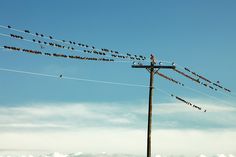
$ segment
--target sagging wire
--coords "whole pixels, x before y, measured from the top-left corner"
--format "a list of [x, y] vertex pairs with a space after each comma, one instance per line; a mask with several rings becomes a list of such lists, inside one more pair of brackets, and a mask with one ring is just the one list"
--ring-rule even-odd
[[146, 85], [136, 84], [127, 83], [117, 82], [107, 81], [97, 80], [89, 79], [74, 77], [65, 76], [61, 74], [59, 75], [54, 75], [42, 73], [36, 72], [32, 72], [20, 70], [11, 69], [5, 68], [1, 68], [0, 66], [0, 71], [10, 72], [17, 73], [25, 74], [30, 75], [42, 76], [46, 77], [50, 77], [54, 78], [63, 79], [79, 81], [89, 82], [98, 83], [106, 84], [119, 85], [124, 86], [137, 87], [148, 88], [150, 87]]
[[178, 96], [176, 96], [173, 94], [171, 94], [168, 92], [159, 88], [156, 89], [166, 95], [170, 96], [176, 100], [181, 101], [183, 103], [187, 104], [187, 105], [199, 110], [199, 111], [206, 112], [207, 112], [207, 110], [202, 108], [203, 107], [200, 107], [188, 101], [187, 101], [184, 99]]
[[[41, 41], [35, 42], [37, 41], [33, 41], [36, 39], [29, 40], [24, 38], [24, 37], [13, 34], [12, 33], [12, 38], [14, 35], [14, 38], [23, 40], [29, 42], [36, 44], [38, 44], [43, 43]], [[134, 61], [128, 60], [130, 61], [124, 60], [115, 60], [111, 62], [116, 63], [130, 63]], [[0, 33], [0, 36], [9, 37], [11, 37], [11, 35]], [[75, 51], [80, 52], [86, 52], [84, 53], [88, 52], [88, 50], [84, 50], [84, 51], [76, 49], [72, 49]], [[50, 43], [47, 44], [50, 44], [46, 46], [57, 46]], [[98, 52], [94, 52], [94, 54], [98, 54]], [[15, 37], [18, 36], [17, 38]], [[40, 46], [42, 46], [41, 44]], [[1, 46], [0, 48], [2, 48]]]
[[[107, 81], [95, 80], [82, 78], [74, 77], [65, 76], [61, 74], [59, 75], [55, 75], [47, 74], [43, 73], [33, 72], [18, 70], [13, 69], [3, 68], [0, 67], [0, 71], [10, 72], [24, 74], [29, 75], [33, 75], [47, 77], [55, 78], [59, 79], [63, 79], [79, 81], [89, 82], [98, 83], [106, 84], [117, 85], [125, 86], [136, 87], [149, 88], [149, 86], [145, 85], [135, 84], [127, 83], [115, 82]], [[199, 110], [202, 110], [202, 108], [198, 107], [198, 106], [186, 101], [181, 101]], [[175, 96], [172, 94], [170, 95], [169, 93], [159, 88], [154, 88], [172, 97]], [[184, 100], [179, 97], [176, 96], [176, 99], [179, 100]], [[203, 111], [206, 112], [206, 110]]]
[[40, 40], [33, 39], [31, 40], [26, 39], [22, 36], [16, 35], [17, 34], [13, 34], [7, 35], [9, 34], [0, 33], [0, 36], [8, 37], [12, 38], [19, 39], [29, 42], [36, 44], [39, 44], [41, 46], [42, 44], [48, 46], [50, 46], [56, 48], [60, 48], [72, 51], [74, 51], [86, 53], [91, 53], [99, 55], [107, 55], [104, 53], [100, 52], [93, 50], [95, 51], [84, 50], [80, 50], [76, 49], [73, 47], [67, 47], [63, 45], [55, 44], [57, 43], [48, 42]]
[[67, 58], [72, 59], [86, 60], [95, 61], [99, 61], [114, 62], [114, 60], [112, 59], [102, 58], [86, 57], [70, 55], [61, 54], [57, 53], [53, 53], [43, 52], [41, 51], [28, 49], [22, 48], [11, 46], [5, 46], [7, 45], [0, 47], [2, 48], [14, 51], [22, 52], [38, 55], [52, 56], [55, 57]]
[[178, 96], [176, 96], [172, 94], [170, 95], [175, 98], [175, 99], [184, 103], [188, 105], [201, 111], [205, 112], [208, 110], [204, 109], [203, 108], [191, 103], [192, 102], [187, 101], [184, 99]]
[[13, 28], [10, 26], [6, 26], [0, 25], [1, 28], [13, 30], [22, 33], [26, 33], [35, 36], [47, 39], [53, 40], [59, 42], [68, 44], [85, 48], [90, 48], [90, 51], [96, 50], [98, 51], [102, 51], [104, 53], [110, 53], [112, 57], [127, 58], [128, 60], [128, 58], [132, 60], [138, 60], [136, 61], [146, 60], [146, 57], [142, 55], [135, 55], [128, 53], [125, 54], [120, 52], [111, 50], [104, 48], [99, 49], [94, 46], [91, 46], [86, 44], [78, 43], [78, 42], [62, 40], [56, 39], [55, 38], [51, 36], [47, 36], [43, 34], [39, 33], [32, 33], [31, 31], [27, 30], [22, 31], [22, 30], [17, 29]]

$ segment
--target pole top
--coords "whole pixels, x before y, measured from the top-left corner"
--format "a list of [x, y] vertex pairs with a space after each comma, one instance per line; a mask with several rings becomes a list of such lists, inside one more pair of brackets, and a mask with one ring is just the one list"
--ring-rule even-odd
[[152, 64], [156, 64], [156, 59], [154, 55], [152, 54], [151, 53], [150, 58]]

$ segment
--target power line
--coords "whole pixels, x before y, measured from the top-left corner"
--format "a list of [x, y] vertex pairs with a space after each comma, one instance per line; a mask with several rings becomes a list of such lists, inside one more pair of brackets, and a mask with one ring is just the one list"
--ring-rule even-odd
[[22, 33], [28, 34], [34, 36], [51, 40], [58, 42], [69, 44], [75, 46], [77, 46], [85, 48], [89, 48], [93, 51], [94, 50], [101, 51], [103, 52], [112, 54], [113, 57], [117, 56], [119, 57], [120, 55], [123, 59], [123, 57], [128, 58], [132, 60], [138, 60], [136, 61], [146, 60], [146, 57], [141, 55], [134, 55], [130, 53], [126, 53], [126, 54], [116, 51], [111, 50], [109, 49], [103, 48], [99, 49], [93, 46], [72, 41], [68, 41], [64, 40], [56, 39], [55, 38], [51, 36], [47, 36], [43, 34], [39, 33], [32, 33], [31, 31], [27, 30], [21, 30], [13, 28], [10, 26], [8, 26], [0, 25], [1, 28], [7, 29]]
[[[88, 82], [97, 83], [107, 84], [116, 85], [127, 86], [132, 87], [136, 87], [149, 88], [149, 86], [145, 85], [136, 84], [126, 83], [117, 82], [107, 81], [96, 80], [81, 78], [75, 77], [71, 77], [63, 75], [55, 75], [42, 73], [36, 72], [34, 72], [19, 70], [5, 68], [1, 68], [0, 66], [0, 71], [10, 72], [23, 74], [30, 75], [40, 76], [47, 77], [55, 78], [60, 79], [64, 79], [78, 81]], [[169, 96], [173, 97], [173, 94], [171, 94], [164, 90], [159, 88], [154, 88], [159, 91], [160, 91], [165, 94]]]
[[4, 45], [6, 46], [0, 47], [6, 49], [13, 51], [17, 51], [27, 53], [38, 55], [41, 55], [50, 56], [63, 58], [72, 59], [86, 60], [95, 61], [99, 61], [112, 62], [115, 60], [111, 59], [103, 58], [85, 57], [82, 57], [77, 55], [77, 56], [72, 55], [68, 55], [56, 53], [43, 52], [38, 50], [34, 50], [22, 48], [12, 46], [8, 46]]
[[[21, 36], [14, 34], [10, 34], [10, 35], [8, 34], [0, 33], [0, 37], [1, 36], [7, 37], [19, 40], [21, 40], [36, 44], [41, 46], [43, 45], [52, 47], [57, 48], [59, 48], [71, 51], [72, 52], [80, 52], [88, 54], [92, 54], [101, 55], [99, 56], [103, 55], [103, 56], [107, 55], [106, 53], [94, 50], [84, 50], [86, 49], [82, 50], [76, 49], [73, 47], [68, 47], [54, 43], [44, 41], [40, 40], [33, 39], [31, 40], [27, 39], [22, 36]], [[123, 56], [117, 55], [113, 55], [113, 54], [109, 57], [121, 59], [125, 59], [128, 58]], [[129, 61], [120, 60], [116, 61], [113, 59], [116, 62], [124, 63], [127, 62], [136, 62], [132, 59], [127, 60]], [[142, 62], [144, 62], [143, 60]]]
[[[13, 51], [17, 51], [21, 52], [19, 48], [17, 49], [19, 50], [15, 49], [18, 47], [7, 46], [6, 45], [6, 49], [3, 45], [2, 48], [0, 45], [0, 49], [4, 49], [2, 51], [8, 52], [9, 53]], [[101, 61], [105, 61], [111, 63], [111, 62], [114, 63], [131, 63], [131, 61], [114, 60], [107, 61], [105, 60], [107, 59], [103, 60], [105, 58], [94, 58]], [[53, 53], [49, 53], [44, 51], [43, 52], [39, 51], [38, 52], [39, 53], [32, 53], [28, 52], [28, 53], [33, 54], [45, 55], [46, 56], [53, 56]], [[55, 55], [59, 55], [56, 57], [60, 57], [65, 56], [64, 54], [60, 54], [54, 53]], [[31, 52], [35, 51], [35, 52], [38, 50], [34, 50], [24, 49], [25, 50], [21, 53], [28, 51], [32, 51]], [[68, 57], [68, 54], [67, 57], [68, 58], [72, 58], [71, 59], [73, 58], [72, 54], [71, 57]], [[85, 59], [80, 59], [83, 60], [87, 60]], [[14, 49], [14, 50], [12, 49], [13, 47]], [[40, 52], [42, 53], [40, 54], [39, 52]], [[86, 58], [85, 56], [84, 58]]]
[[175, 94], [170, 94], [170, 93], [159, 88], [156, 89], [166, 95], [171, 96], [173, 98], [175, 98], [175, 100], [181, 101], [181, 102], [186, 104], [199, 110], [205, 112], [208, 110], [204, 109], [203, 108], [193, 104], [193, 103], [190, 102], [185, 100], [182, 98], [178, 96], [173, 95]]
[[26, 41], [32, 43], [39, 45], [43, 45], [52, 47], [56, 48], [60, 48], [71, 51], [76, 52], [88, 53], [92, 53], [93, 51], [93, 54], [101, 55], [105, 55], [105, 53], [100, 53], [96, 51], [81, 50], [73, 48], [74, 47], [68, 47], [61, 45], [60, 45], [53, 43], [47, 42], [40, 40], [33, 39], [31, 40], [27, 39], [22, 36], [17, 35], [13, 34], [7, 35], [9, 34], [0, 33], [0, 37], [1, 36], [12, 38]]
[[[209, 85], [206, 83], [202, 82], [198, 79], [196, 79], [190, 76], [187, 76], [187, 78], [194, 79], [194, 82], [197, 82], [197, 83], [206, 86], [204, 87], [208, 87], [213, 90], [219, 92], [219, 93], [224, 95], [225, 96], [229, 97], [236, 98], [236, 94], [231, 91], [229, 92], [233, 95], [228, 94], [230, 93], [227, 94], [210, 85]], [[203, 77], [204, 78], [206, 79], [204, 80], [209, 83], [210, 82], [214, 85], [221, 88], [222, 89], [223, 89], [222, 85], [221, 87], [216, 85], [217, 84], [213, 82], [209, 80], [210, 81], [206, 81], [207, 80], [205, 77], [201, 76], [198, 74], [194, 72], [190, 71], [191, 70], [180, 65], [170, 61], [165, 61], [163, 60], [159, 62], [160, 66], [162, 63], [168, 63], [174, 65], [178, 65], [176, 66], [182, 69], [190, 72], [190, 74], [194, 74], [193, 75], [203, 79], [204, 81]], [[227, 103], [229, 102], [227, 102], [220, 99], [206, 94], [202, 92], [196, 90], [190, 87], [185, 86], [191, 90], [196, 92], [196, 91], [201, 94], [217, 100], [219, 101], [223, 101], [224, 103], [226, 102], [226, 104], [231, 105]], [[178, 72], [185, 76], [186, 74], [178, 70]], [[166, 80], [172, 79], [173, 78], [170, 78]], [[176, 68], [175, 70], [177, 70]], [[198, 82], [199, 81], [199, 83]]]
[[[213, 87], [209, 85], [207, 85], [209, 84], [211, 84], [219, 89], [221, 89], [229, 93], [231, 93], [231, 90], [228, 89], [224, 87], [219, 84], [219, 81], [215, 82], [212, 81], [203, 76], [198, 74], [195, 72], [194, 72], [188, 68], [182, 66], [178, 64], [179, 67], [186, 71], [187, 71], [200, 79], [204, 80], [204, 82], [205, 80], [208, 84], [207, 84], [205, 83], [200, 83], [203, 85], [207, 87], [207, 86], [212, 89], [213, 89]], [[214, 88], [215, 91], [218, 91], [216, 90], [218, 89]]]
[[109, 81], [97, 80], [89, 79], [74, 77], [67, 76], [61, 75], [54, 75], [42, 73], [36, 72], [34, 72], [19, 70], [4, 68], [1, 68], [0, 66], [0, 71], [4, 71], [8, 72], [19, 73], [23, 74], [32, 75], [48, 77], [62, 79], [72, 80], [79, 81], [89, 82], [96, 83], [108, 84], [115, 85], [128, 86], [133, 87], [137, 87], [148, 88], [150, 87], [146, 85], [134, 84], [129, 83], [115, 82]]
[[[219, 101], [223, 103], [231, 106], [236, 107], [235, 105], [233, 105], [226, 101], [220, 99], [214, 96], [212, 96], [203, 92], [200, 91], [192, 88], [186, 85], [182, 86], [180, 86], [186, 89], [190, 90], [196, 93], [198, 93], [202, 95], [207, 96], [209, 98]], [[167, 93], [164, 94], [170, 95], [171, 95], [171, 94], [167, 92]], [[171, 81], [168, 79], [167, 79], [167, 80]]]
[[185, 86], [184, 85], [184, 84], [174, 79], [167, 76], [162, 73], [161, 73], [158, 71], [156, 71], [155, 74], [157, 74], [162, 77], [170, 81], [179, 85]]

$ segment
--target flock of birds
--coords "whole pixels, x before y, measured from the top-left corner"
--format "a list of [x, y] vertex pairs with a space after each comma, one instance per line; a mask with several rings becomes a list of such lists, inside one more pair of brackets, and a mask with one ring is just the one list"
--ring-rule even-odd
[[[29, 30], [25, 29], [26, 30], [20, 30], [16, 29], [11, 26], [4, 26], [0, 25], [1, 28], [8, 29], [22, 34], [9, 33], [9, 34], [0, 33], [0, 36], [4, 36], [13, 39], [22, 40], [36, 44], [40, 45], [41, 50], [35, 50], [24, 48], [17, 47], [15, 46], [3, 45], [2, 48], [9, 50], [13, 52], [21, 52], [33, 54], [38, 55], [43, 55], [47, 56], [65, 58], [82, 60], [97, 61], [114, 62], [118, 60], [126, 60], [135, 62], [139, 62], [140, 65], [142, 61], [143, 62], [147, 62], [147, 57], [140, 55], [128, 53], [124, 53], [117, 51], [112, 50], [105, 48], [97, 48], [93, 46], [69, 40], [62, 40], [56, 39], [49, 35], [45, 35], [41, 33], [33, 32]], [[229, 93], [232, 91], [222, 86], [219, 81], [215, 82], [210, 80], [205, 77], [194, 72], [188, 68], [183, 68], [188, 74], [187, 74], [176, 67], [174, 70], [177, 73], [189, 79], [198, 84], [211, 89], [212, 90], [217, 91], [220, 89]], [[76, 55], [72, 55], [61, 53], [54, 53], [46, 52], [42, 49], [46, 48], [44, 46], [68, 50], [72, 52], [79, 52], [85, 54], [98, 55], [103, 57], [92, 57]], [[170, 96], [182, 102], [199, 110], [206, 112], [206, 110], [198, 106], [193, 104], [178, 96], [171, 94]], [[181, 86], [185, 86], [184, 84], [158, 71], [154, 72], [161, 77]], [[21, 34], [35, 36], [29, 39]], [[154, 60], [154, 56], [151, 56], [151, 60]], [[64, 76], [60, 75], [59, 77], [61, 78]], [[160, 66], [163, 63], [159, 62]]]

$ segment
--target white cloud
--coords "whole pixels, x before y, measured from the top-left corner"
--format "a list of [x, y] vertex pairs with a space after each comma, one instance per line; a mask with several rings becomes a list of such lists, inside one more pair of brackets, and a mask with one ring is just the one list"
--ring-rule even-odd
[[[0, 148], [13, 149], [45, 149], [55, 151], [61, 150], [66, 151], [81, 151], [87, 153], [96, 153], [101, 152], [116, 153], [145, 154], [146, 150], [146, 125], [147, 111], [146, 104], [141, 105], [107, 104], [72, 103], [66, 104], [61, 104], [55, 103], [53, 104], [30, 104], [14, 107], [0, 107]], [[235, 147], [236, 133], [233, 127], [217, 130], [212, 129], [208, 130], [197, 130], [191, 129], [193, 125], [202, 124], [211, 125], [211, 123], [223, 123], [227, 125], [233, 125], [235, 119], [235, 109], [231, 107], [221, 106], [216, 107], [212, 104], [207, 104], [209, 108], [215, 109], [213, 112], [203, 113], [190, 109], [183, 104], [169, 103], [154, 105], [154, 120], [157, 115], [158, 131], [154, 127], [152, 135], [153, 139], [153, 154], [164, 154], [164, 156], [180, 154], [179, 155], [183, 154], [189, 157], [192, 155], [195, 157], [199, 154], [204, 153], [200, 157], [210, 156], [221, 153], [225, 154], [236, 153]], [[184, 120], [189, 123], [183, 124], [189, 129], [182, 129], [178, 124]], [[194, 121], [200, 117], [202, 122], [198, 123]], [[172, 115], [173, 119], [170, 118]]]
[[[147, 104], [139, 105], [128, 105], [124, 104], [92, 103], [53, 103], [49, 104], [41, 103], [37, 104], [30, 104], [13, 107], [0, 107], [0, 128], [4, 131], [16, 130], [16, 128], [32, 129], [35, 128], [45, 129], [54, 128], [62, 128], [66, 129], [90, 127], [98, 126], [103, 127], [124, 127], [145, 128], [147, 119]], [[236, 110], [233, 106], [225, 106], [209, 103], [205, 105], [208, 109], [208, 113], [204, 113], [180, 103], [164, 103], [162, 104], [153, 104], [153, 111], [154, 121], [158, 120], [158, 126], [163, 128], [175, 128], [179, 127], [192, 128], [196, 126], [204, 128], [219, 127], [235, 128], [236, 126], [235, 122], [236, 118], [235, 114]], [[156, 121], [154, 125], [155, 128]]]
[[[1, 133], [0, 136], [1, 141], [0, 144], [0, 148], [16, 149], [39, 149], [52, 151], [73, 152], [94, 153], [107, 152], [108, 154], [121, 153], [143, 155], [146, 153], [146, 130], [127, 129], [95, 128], [91, 128], [89, 129], [83, 129], [76, 131], [66, 131], [44, 132], [35, 132], [13, 133]], [[208, 156], [212, 156], [219, 153], [226, 154], [236, 154], [235, 146], [236, 134], [235, 130], [227, 131], [216, 131], [214, 132], [210, 131], [182, 130], [153, 130], [152, 139], [152, 150], [153, 154], [162, 154], [166, 156], [174, 155], [178, 156], [182, 154], [189, 157], [195, 157], [202, 152]]]

